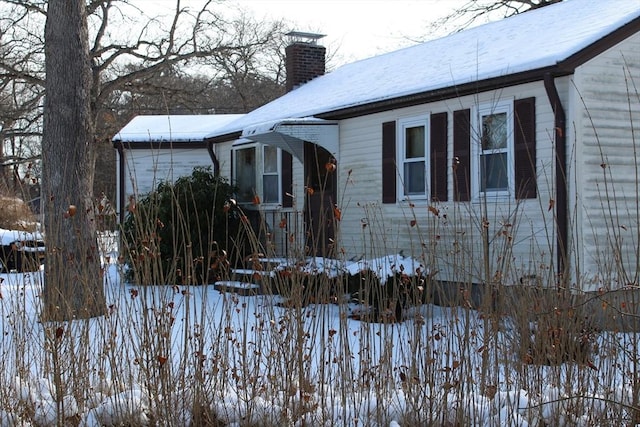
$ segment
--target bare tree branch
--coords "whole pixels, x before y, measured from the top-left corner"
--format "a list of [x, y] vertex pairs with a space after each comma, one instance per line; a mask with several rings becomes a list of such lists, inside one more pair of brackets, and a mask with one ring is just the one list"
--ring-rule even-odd
[[516, 14], [543, 7], [563, 1], [561, 0], [469, 0], [464, 5], [432, 24], [433, 28], [445, 26], [454, 25], [457, 31], [463, 30], [473, 24], [486, 18], [493, 17], [505, 18]]
[[[242, 14], [229, 20], [222, 18], [221, 2], [208, 0], [194, 11], [178, 0], [169, 15], [148, 16], [128, 0], [85, 0], [89, 23], [92, 82], [91, 91], [91, 107], [97, 141], [105, 141], [130, 117], [134, 108], [146, 108], [156, 112], [159, 108], [183, 111], [214, 111], [243, 112], [256, 107], [281, 94], [284, 72], [284, 23], [258, 21]], [[17, 141], [16, 149], [39, 140], [42, 124], [42, 106], [45, 80], [43, 31], [47, 8], [46, 0], [0, 0], [0, 139]], [[203, 69], [207, 72], [199, 77]]]

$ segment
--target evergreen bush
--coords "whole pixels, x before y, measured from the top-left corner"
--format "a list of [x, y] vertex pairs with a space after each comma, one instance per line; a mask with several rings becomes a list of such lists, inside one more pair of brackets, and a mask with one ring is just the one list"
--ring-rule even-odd
[[124, 244], [130, 269], [129, 280], [142, 284], [151, 281], [155, 284], [202, 284], [216, 279], [215, 275], [221, 273], [229, 263], [228, 253], [233, 250], [232, 243], [233, 237], [237, 235], [239, 226], [239, 215], [237, 210], [228, 208], [235, 189], [226, 179], [213, 174], [210, 168], [196, 167], [191, 176], [181, 177], [175, 183], [165, 182], [158, 185], [157, 189], [134, 202], [130, 202], [128, 216], [123, 225]]

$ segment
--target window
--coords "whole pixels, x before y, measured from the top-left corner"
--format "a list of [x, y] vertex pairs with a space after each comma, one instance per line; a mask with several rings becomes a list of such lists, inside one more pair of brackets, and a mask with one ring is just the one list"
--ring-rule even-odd
[[240, 203], [249, 203], [253, 201], [254, 196], [256, 193], [256, 155], [255, 157], [256, 147], [249, 147], [236, 150], [235, 153], [235, 183], [238, 188], [237, 196], [237, 201]]
[[474, 193], [479, 196], [493, 196], [510, 195], [513, 187], [514, 177], [513, 154], [513, 123], [512, 102], [504, 102], [497, 104], [490, 104], [478, 106], [472, 133], [474, 140], [473, 164], [476, 178], [473, 183]]
[[[426, 199], [443, 202], [448, 200], [448, 177], [450, 161], [448, 157], [448, 133], [449, 121], [447, 112], [439, 112], [417, 118], [390, 121], [382, 123], [381, 135], [382, 143], [382, 162], [381, 166], [382, 176], [382, 202], [386, 204], [395, 203], [399, 200], [405, 200], [409, 196], [413, 199]], [[467, 134], [469, 129], [469, 120], [467, 120]]]
[[427, 181], [429, 160], [428, 140], [427, 117], [419, 118], [407, 119], [399, 121], [399, 132], [400, 148], [399, 152], [402, 175], [402, 186], [401, 193], [406, 198], [426, 198], [428, 194]]
[[235, 162], [234, 167], [235, 183], [238, 188], [237, 199], [238, 203], [253, 203], [256, 199], [256, 195], [260, 199], [262, 203], [271, 204], [276, 204], [281, 203], [281, 188], [280, 179], [281, 173], [280, 150], [276, 147], [265, 145], [254, 145], [243, 147], [235, 150]]
[[280, 199], [279, 192], [280, 194], [278, 159], [278, 148], [271, 146], [263, 146], [263, 155], [262, 186], [263, 190], [262, 195], [262, 201], [265, 203], [279, 203]]

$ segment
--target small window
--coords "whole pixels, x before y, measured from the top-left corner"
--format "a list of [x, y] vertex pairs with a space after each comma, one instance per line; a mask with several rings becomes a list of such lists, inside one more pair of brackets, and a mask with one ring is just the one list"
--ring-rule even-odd
[[279, 203], [280, 199], [280, 192], [278, 158], [278, 148], [271, 146], [263, 146], [263, 171], [262, 175], [263, 199], [263, 203]]
[[235, 163], [234, 167], [235, 183], [238, 188], [237, 199], [238, 203], [254, 203], [257, 196], [262, 203], [273, 204], [281, 203], [281, 192], [280, 177], [281, 173], [280, 156], [280, 150], [276, 147], [265, 145], [251, 145], [253, 146], [243, 147], [235, 150]]
[[399, 134], [400, 145], [399, 149], [401, 170], [403, 179], [401, 193], [405, 198], [409, 197], [414, 198], [426, 198], [428, 193], [427, 183], [429, 159], [428, 160], [427, 122], [426, 118], [400, 120], [399, 125]]
[[238, 189], [237, 200], [240, 203], [248, 203], [252, 202], [256, 193], [256, 151], [255, 147], [249, 147], [236, 150], [235, 175], [235, 182]]
[[475, 175], [478, 179], [474, 182], [475, 194], [480, 196], [485, 195], [497, 196], [502, 195], [508, 195], [513, 187], [514, 174], [513, 169], [513, 155], [512, 102], [478, 106], [473, 135], [476, 139], [474, 157]]

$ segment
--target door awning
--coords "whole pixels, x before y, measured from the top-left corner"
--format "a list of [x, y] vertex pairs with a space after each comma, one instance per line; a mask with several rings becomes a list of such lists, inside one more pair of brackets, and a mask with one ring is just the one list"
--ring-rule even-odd
[[292, 119], [283, 119], [249, 127], [244, 129], [240, 139], [234, 142], [232, 146], [238, 146], [256, 142], [278, 147], [290, 153], [302, 162], [304, 161], [304, 142], [309, 142], [318, 145], [325, 149], [337, 159], [338, 153], [338, 123], [316, 118], [294, 118]]

